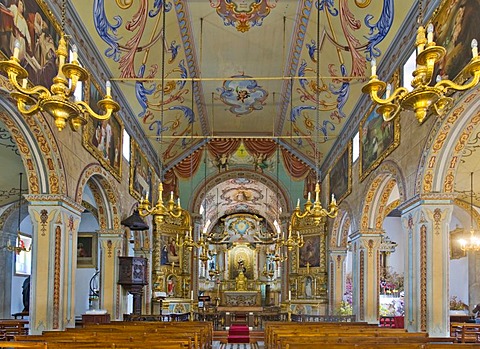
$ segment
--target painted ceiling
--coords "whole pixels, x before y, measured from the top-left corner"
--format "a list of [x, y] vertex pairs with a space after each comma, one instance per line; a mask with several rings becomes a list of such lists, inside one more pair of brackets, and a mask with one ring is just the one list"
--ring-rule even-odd
[[245, 0], [135, 1], [119, 0], [113, 1], [95, 0], [87, 6], [84, 1], [73, 0], [74, 9], [112, 74], [110, 78], [116, 90], [123, 94], [135, 118], [166, 168], [172, 167], [210, 138], [272, 138], [311, 166], [320, 165], [340, 134], [361, 94], [361, 87], [369, 73], [369, 60], [374, 56], [378, 60], [387, 49], [412, 6], [410, 1], [326, 0], [315, 2], [307, 0]]

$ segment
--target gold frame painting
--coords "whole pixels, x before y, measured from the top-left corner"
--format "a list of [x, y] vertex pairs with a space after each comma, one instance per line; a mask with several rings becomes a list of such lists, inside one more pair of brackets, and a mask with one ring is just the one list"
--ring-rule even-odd
[[375, 111], [377, 104], [372, 104], [368, 111], [361, 121], [359, 127], [359, 141], [360, 145], [359, 152], [359, 173], [360, 181], [362, 181], [375, 169], [382, 163], [382, 161], [398, 147], [400, 143], [400, 121], [398, 117], [388, 122], [384, 121], [382, 116]]
[[317, 235], [304, 235], [304, 245], [298, 249], [299, 254], [298, 263], [298, 268], [307, 268], [307, 262], [308, 264], [308, 268], [316, 268], [321, 266], [321, 255], [320, 251], [321, 239], [320, 235], [316, 234]]
[[146, 156], [141, 151], [137, 143], [131, 137], [131, 147], [130, 170], [129, 190], [131, 195], [137, 200], [147, 197], [152, 202], [152, 190], [154, 179], [154, 169], [149, 163]]
[[[123, 138], [123, 123], [116, 113], [107, 120], [99, 120], [87, 115], [88, 121], [83, 130], [83, 145], [101, 164], [106, 169], [119, 181], [121, 181], [123, 156], [122, 154]], [[98, 84], [92, 80], [84, 89], [86, 97], [88, 95], [88, 103], [92, 105], [92, 109], [97, 113], [102, 113], [97, 106], [97, 102], [102, 99], [101, 92]]]
[[333, 165], [330, 169], [328, 173], [329, 199], [333, 193], [338, 203], [339, 203], [349, 195], [352, 189], [352, 141], [349, 141], [347, 145], [340, 155], [335, 161]]
[[98, 247], [97, 240], [97, 233], [79, 232], [77, 239], [77, 268], [97, 268], [97, 251]]

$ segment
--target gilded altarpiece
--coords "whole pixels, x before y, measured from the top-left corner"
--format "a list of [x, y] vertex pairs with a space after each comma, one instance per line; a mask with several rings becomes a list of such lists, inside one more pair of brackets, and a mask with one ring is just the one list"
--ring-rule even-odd
[[327, 292], [328, 277], [327, 268], [326, 238], [327, 234], [326, 220], [323, 220], [320, 225], [316, 226], [312, 220], [306, 218], [301, 220], [297, 220], [295, 227], [291, 230], [295, 235], [298, 231], [303, 237], [304, 245], [295, 249], [289, 255], [288, 297], [290, 298], [290, 308], [292, 313], [297, 314], [306, 314], [310, 313], [322, 315], [326, 314], [328, 301]]

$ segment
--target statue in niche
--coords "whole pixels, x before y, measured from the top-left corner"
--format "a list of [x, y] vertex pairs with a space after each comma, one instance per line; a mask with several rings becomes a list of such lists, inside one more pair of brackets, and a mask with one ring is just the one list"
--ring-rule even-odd
[[305, 280], [305, 297], [308, 298], [312, 298], [312, 279], [311, 277], [307, 277]]
[[236, 278], [236, 291], [246, 291], [247, 289], [247, 279], [245, 275], [242, 270], [240, 270], [239, 274]]

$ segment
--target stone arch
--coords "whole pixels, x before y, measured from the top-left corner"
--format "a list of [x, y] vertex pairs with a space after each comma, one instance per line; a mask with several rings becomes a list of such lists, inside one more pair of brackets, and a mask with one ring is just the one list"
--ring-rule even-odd
[[85, 167], [81, 174], [76, 188], [75, 201], [81, 205], [83, 193], [85, 185], [88, 185], [92, 191], [97, 205], [98, 213], [98, 217], [100, 229], [120, 229], [120, 217], [121, 207], [118, 192], [112, 184], [117, 180], [98, 164], [92, 163]]
[[[367, 186], [367, 191], [362, 206], [363, 208], [360, 223], [360, 229], [365, 230], [369, 229], [378, 230], [382, 229], [383, 221], [387, 214], [405, 200], [405, 181], [401, 171], [397, 164], [391, 160], [383, 161], [381, 166], [371, 175], [371, 179]], [[399, 193], [399, 198], [388, 204], [389, 196], [396, 187]]]
[[33, 116], [21, 115], [12, 108], [8, 104], [0, 102], [0, 119], [5, 125], [17, 145], [26, 173], [27, 181], [30, 194], [67, 194], [66, 177], [63, 161], [60, 155], [56, 140], [51, 130], [42, 113], [38, 113]]
[[415, 194], [425, 194], [437, 192], [442, 193], [452, 193], [454, 190], [455, 175], [459, 165], [460, 161], [464, 154], [465, 147], [473, 132], [480, 123], [480, 88], [477, 87], [461, 99], [450, 112], [444, 117], [438, 118], [431, 131], [427, 139], [418, 168], [415, 186]]
[[348, 237], [348, 233], [352, 224], [352, 218], [351, 211], [348, 207], [347, 209], [340, 209], [339, 213], [335, 219], [333, 223], [329, 245], [330, 245], [330, 249], [347, 249]]
[[250, 170], [232, 170], [216, 174], [207, 177], [205, 183], [203, 182], [196, 187], [192, 194], [194, 199], [191, 201], [190, 212], [198, 212], [203, 201], [204, 195], [204, 191], [208, 192], [210, 190], [214, 188], [221, 183], [231, 179], [235, 179], [241, 177], [257, 181], [276, 192], [278, 189], [278, 204], [282, 207], [286, 207], [286, 212], [290, 212], [292, 209], [288, 196], [284, 187], [273, 178], [265, 174]]

